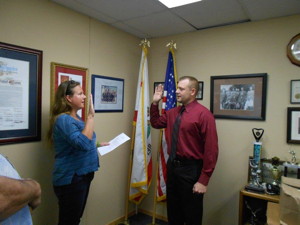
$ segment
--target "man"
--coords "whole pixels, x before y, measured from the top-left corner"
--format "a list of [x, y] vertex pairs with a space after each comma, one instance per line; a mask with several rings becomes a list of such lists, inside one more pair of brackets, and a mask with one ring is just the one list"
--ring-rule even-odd
[[[216, 128], [214, 117], [209, 110], [197, 102], [196, 97], [199, 88], [197, 78], [186, 76], [180, 78], [176, 92], [177, 101], [183, 105], [171, 109], [162, 115], [159, 114], [158, 103], [162, 99], [163, 89], [162, 85], [156, 87], [150, 112], [150, 121], [152, 126], [157, 129], [166, 128], [166, 133], [169, 157], [167, 165], [167, 207], [168, 221], [170, 225], [202, 225], [203, 203], [203, 196], [206, 191], [209, 180], [214, 170], [218, 155], [218, 144]], [[174, 132], [173, 128], [177, 126], [178, 120], [176, 119], [179, 114], [181, 115], [180, 120], [179, 130]], [[177, 138], [173, 135], [178, 132]]]
[[5, 157], [0, 154], [0, 224], [3, 225], [17, 224], [20, 225], [32, 225], [32, 221], [29, 207], [33, 210], [40, 204], [41, 200], [41, 189], [39, 183], [31, 179], [20, 179], [19, 175], [15, 169]]

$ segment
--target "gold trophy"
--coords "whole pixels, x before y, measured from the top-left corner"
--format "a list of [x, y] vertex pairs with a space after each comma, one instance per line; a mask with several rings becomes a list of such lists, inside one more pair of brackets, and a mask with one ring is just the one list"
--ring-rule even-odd
[[281, 177], [281, 172], [278, 168], [280, 159], [277, 157], [273, 157], [272, 160], [272, 167], [271, 172], [273, 177], [273, 181], [272, 184], [278, 186], [279, 186], [280, 182], [279, 181], [280, 175]]

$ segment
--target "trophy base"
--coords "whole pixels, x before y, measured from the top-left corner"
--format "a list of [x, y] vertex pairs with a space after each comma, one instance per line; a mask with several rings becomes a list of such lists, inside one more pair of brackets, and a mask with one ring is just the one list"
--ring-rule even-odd
[[245, 190], [252, 192], [261, 193], [265, 193], [265, 191], [263, 187], [257, 186], [253, 184], [249, 184], [245, 186]]

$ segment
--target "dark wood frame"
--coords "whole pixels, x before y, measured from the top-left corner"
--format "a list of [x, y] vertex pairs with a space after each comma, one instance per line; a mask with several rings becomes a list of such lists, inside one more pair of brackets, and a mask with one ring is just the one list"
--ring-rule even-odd
[[[300, 107], [288, 107], [287, 110], [287, 143], [300, 144]], [[296, 136], [295, 132], [298, 132], [298, 137], [297, 138], [293, 137], [295, 134]], [[298, 122], [295, 121], [298, 120]], [[293, 115], [294, 114], [296, 115]], [[297, 127], [294, 127], [295, 126]], [[299, 131], [296, 131], [297, 130]]]
[[[37, 141], [41, 141], [41, 106], [42, 84], [42, 71], [43, 51], [19, 46], [6, 43], [0, 42], [0, 57], [4, 59], [2, 63], [4, 64], [4, 61], [16, 60], [14, 65], [14, 61], [12, 61], [9, 67], [17, 72], [19, 68], [17, 62], [24, 63], [28, 65], [29, 72], [28, 73], [29, 77], [28, 82], [28, 86], [27, 90], [22, 89], [22, 95], [28, 93], [28, 128], [2, 130], [0, 128], [0, 144], [10, 144], [26, 142]], [[0, 74], [1, 72], [3, 77], [5, 72], [4, 66], [2, 71], [0, 68]], [[15, 72], [7, 69], [7, 73], [11, 72], [12, 74]], [[15, 80], [10, 80], [7, 82], [15, 82]], [[9, 83], [9, 85], [13, 85], [16, 83]], [[22, 124], [22, 117], [20, 122], [19, 120], [18, 122]], [[2, 120], [3, 122], [5, 119], [3, 115]], [[5, 95], [2, 95], [2, 98], [5, 98]], [[13, 123], [17, 123], [15, 120]], [[12, 75], [9, 77], [14, 77]], [[9, 93], [6, 95], [9, 96]]]
[[[267, 73], [260, 73], [258, 74], [248, 74], [234, 75], [212, 76], [211, 79], [211, 88], [210, 111], [214, 114], [215, 118], [232, 119], [251, 120], [265, 120], [266, 110], [266, 101], [267, 79]], [[225, 98], [221, 99], [223, 97], [222, 91], [226, 93], [226, 88], [230, 89], [231, 92], [235, 89], [242, 88], [244, 89], [243, 93], [245, 92], [249, 95], [250, 90], [254, 99], [252, 104], [253, 108], [245, 108], [247, 103], [243, 105], [240, 101], [233, 101], [229, 103], [227, 99], [225, 103]], [[243, 100], [244, 104], [247, 100]], [[254, 87], [253, 91], [250, 89]], [[233, 94], [231, 93], [231, 99]]]

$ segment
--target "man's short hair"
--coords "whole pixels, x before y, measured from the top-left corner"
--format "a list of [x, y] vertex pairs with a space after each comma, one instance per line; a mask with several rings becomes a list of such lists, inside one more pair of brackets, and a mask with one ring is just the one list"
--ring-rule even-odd
[[183, 76], [179, 78], [179, 81], [187, 79], [189, 80], [189, 85], [190, 89], [194, 88], [196, 92], [196, 94], [195, 94], [196, 96], [199, 90], [199, 86], [198, 81], [195, 77], [189, 76]]

